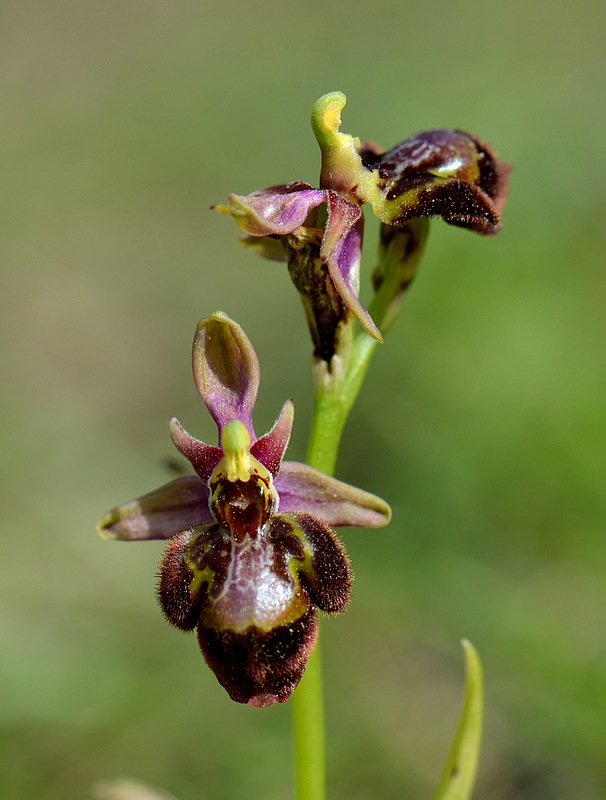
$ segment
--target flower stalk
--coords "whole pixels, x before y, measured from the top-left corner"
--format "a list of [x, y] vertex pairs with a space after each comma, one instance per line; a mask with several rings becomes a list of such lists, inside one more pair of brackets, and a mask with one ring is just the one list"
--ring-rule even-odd
[[327, 783], [326, 770], [324, 712], [324, 705], [320, 647], [320, 636], [318, 635], [316, 646], [308, 661], [305, 673], [291, 698], [293, 737], [295, 788], [295, 800], [325, 800]]

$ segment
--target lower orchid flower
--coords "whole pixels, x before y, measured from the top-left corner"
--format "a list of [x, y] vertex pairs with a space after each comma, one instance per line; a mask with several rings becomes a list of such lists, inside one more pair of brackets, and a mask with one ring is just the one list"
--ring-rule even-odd
[[176, 448], [189, 460], [196, 474], [183, 476], [138, 499], [114, 508], [100, 521], [99, 530], [103, 537], [120, 540], [169, 539], [161, 564], [158, 597], [168, 622], [185, 631], [197, 629], [198, 643], [206, 661], [233, 700], [260, 707], [287, 700], [301, 678], [317, 636], [317, 609], [331, 614], [343, 611], [349, 602], [352, 576], [347, 556], [332, 526], [380, 527], [390, 520], [390, 509], [383, 500], [300, 463], [283, 461], [293, 422], [293, 403], [287, 401], [271, 431], [257, 439], [251, 419], [259, 384], [259, 364], [253, 348], [240, 326], [220, 312], [199, 322], [193, 345], [193, 371], [198, 392], [219, 428], [219, 446], [208, 445], [189, 435], [174, 417], [168, 425]]

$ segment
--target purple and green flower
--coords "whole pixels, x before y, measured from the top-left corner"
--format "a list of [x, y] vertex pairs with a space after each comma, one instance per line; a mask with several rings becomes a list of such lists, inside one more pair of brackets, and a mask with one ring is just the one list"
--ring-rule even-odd
[[[407, 231], [411, 222], [435, 216], [484, 235], [493, 235], [500, 229], [500, 214], [506, 198], [509, 167], [499, 162], [490, 147], [470, 134], [454, 129], [429, 130], [407, 139], [385, 152], [372, 143], [362, 143], [350, 135], [340, 132], [341, 112], [347, 100], [341, 92], [334, 92], [321, 97], [313, 107], [311, 123], [322, 154], [320, 189], [300, 181], [270, 187], [245, 196], [230, 194], [227, 204], [214, 207], [220, 212], [231, 215], [246, 234], [245, 244], [267, 258], [287, 261], [292, 278], [304, 302], [317, 354], [328, 362], [335, 349], [334, 336], [337, 322], [350, 313], [371, 336], [382, 341], [380, 327], [359, 299], [360, 267], [363, 233], [362, 204], [369, 204], [382, 225], [381, 240], [390, 240], [401, 230]], [[417, 247], [421, 243], [417, 235], [412, 237]]]
[[253, 348], [240, 326], [224, 314], [216, 313], [199, 322], [193, 345], [193, 373], [198, 392], [218, 426], [219, 446], [208, 445], [188, 434], [174, 417], [168, 425], [175, 446], [189, 461], [196, 474], [182, 476], [140, 498], [112, 509], [100, 522], [99, 531], [106, 538], [124, 540], [168, 539], [161, 565], [158, 597], [167, 620], [185, 632], [196, 628], [202, 654], [232, 699], [259, 707], [286, 700], [299, 682], [317, 635], [317, 609], [331, 614], [345, 610], [352, 590], [349, 561], [332, 527], [347, 526], [378, 527], [388, 523], [391, 509], [379, 498], [328, 476], [305, 464], [283, 460], [293, 422], [293, 402], [287, 401], [271, 431], [257, 439], [251, 420], [259, 385], [259, 364]]

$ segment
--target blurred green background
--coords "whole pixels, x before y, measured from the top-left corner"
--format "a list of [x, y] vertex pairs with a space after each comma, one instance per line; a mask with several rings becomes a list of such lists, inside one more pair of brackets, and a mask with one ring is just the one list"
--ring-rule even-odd
[[[162, 460], [173, 453], [165, 424], [173, 413], [200, 439], [216, 435], [190, 379], [190, 344], [198, 318], [221, 308], [244, 325], [260, 356], [263, 378], [255, 423], [265, 431], [288, 396], [296, 398], [297, 418], [289, 457], [303, 459], [310, 413], [309, 342], [299, 302], [282, 266], [262, 261], [239, 247], [236, 225], [208, 211], [231, 191], [245, 193], [280, 181], [316, 181], [320, 161], [307, 119], [315, 97], [338, 88], [348, 95], [342, 130], [389, 145], [424, 128], [451, 126], [471, 130], [515, 165], [503, 232], [489, 240], [435, 221], [422, 269], [401, 317], [378, 355], [346, 433], [337, 476], [382, 494], [393, 506], [395, 520], [387, 530], [342, 532], [356, 570], [355, 596], [347, 616], [326, 622], [324, 639], [331, 798], [353, 800], [431, 797], [458, 711], [462, 688], [461, 637], [472, 640], [483, 657], [488, 688], [485, 739], [476, 797], [494, 800], [602, 800], [606, 795], [606, 412], [605, 128], [606, 8], [603, 2], [420, 2], [242, 2], [25, 0], [0, 4], [1, 175], [2, 477], [3, 523], [0, 589], [0, 796], [11, 800], [87, 798], [97, 781], [124, 774], [172, 792], [181, 800], [291, 797], [289, 706], [259, 711], [232, 704], [202, 661], [194, 641], [164, 624], [153, 594], [161, 543], [113, 544], [96, 538], [95, 521], [109, 508], [166, 481]], [[376, 228], [369, 222], [364, 292], [367, 297]]]

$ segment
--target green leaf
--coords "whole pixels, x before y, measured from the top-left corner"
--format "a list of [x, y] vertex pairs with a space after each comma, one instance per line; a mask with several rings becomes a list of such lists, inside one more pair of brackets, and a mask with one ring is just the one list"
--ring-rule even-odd
[[483, 679], [481, 662], [475, 648], [467, 641], [463, 639], [462, 644], [464, 652], [466, 673], [466, 684], [462, 708], [456, 732], [446, 759], [434, 800], [468, 800], [471, 796], [476, 777], [482, 733], [483, 711]]

